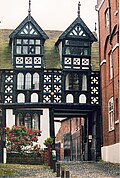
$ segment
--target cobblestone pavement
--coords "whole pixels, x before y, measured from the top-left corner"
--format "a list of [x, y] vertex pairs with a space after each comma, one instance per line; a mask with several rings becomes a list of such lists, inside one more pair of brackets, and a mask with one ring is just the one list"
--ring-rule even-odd
[[[70, 161], [72, 162], [64, 162], [60, 163], [62, 168], [63, 171], [64, 169], [64, 174], [66, 174], [65, 170], [70, 172], [70, 178], [120, 178], [120, 165], [116, 164], [113, 164], [101, 162], [74, 162]], [[18, 169], [17, 173], [13, 176], [5, 176], [1, 177], [0, 175], [0, 178], [56, 178], [56, 173], [57, 172], [53, 173], [53, 170], [46, 166], [34, 166], [36, 167], [30, 166], [32, 167], [25, 165], [24, 167], [22, 164], [22, 169]], [[66, 178], [65, 176], [64, 178]]]
[[65, 170], [70, 171], [70, 176], [71, 174], [70, 178], [120, 178], [120, 165], [116, 164], [112, 164], [103, 162], [64, 162], [63, 165], [65, 168]]
[[43, 167], [41, 168], [36, 169], [24, 170], [23, 171], [16, 173], [18, 174], [13, 177], [10, 178], [56, 178], [56, 173], [53, 173], [53, 170], [50, 169], [46, 167], [44, 169]]

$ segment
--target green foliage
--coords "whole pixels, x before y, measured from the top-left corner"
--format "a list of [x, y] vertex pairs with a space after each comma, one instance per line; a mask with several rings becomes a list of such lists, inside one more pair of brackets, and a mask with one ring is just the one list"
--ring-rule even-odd
[[[33, 142], [37, 142], [38, 140], [37, 136], [38, 136], [41, 131], [37, 130], [32, 130], [34, 129], [27, 128], [24, 126], [14, 126], [10, 129], [11, 128], [6, 128], [7, 144], [7, 149], [10, 153], [11, 151], [18, 152], [23, 152], [27, 150], [28, 146], [30, 146], [30, 150], [32, 148], [33, 144]], [[39, 148], [34, 146], [33, 149], [34, 150]]]
[[54, 140], [54, 139], [50, 137], [48, 138], [44, 141], [44, 144], [45, 146], [52, 145]]

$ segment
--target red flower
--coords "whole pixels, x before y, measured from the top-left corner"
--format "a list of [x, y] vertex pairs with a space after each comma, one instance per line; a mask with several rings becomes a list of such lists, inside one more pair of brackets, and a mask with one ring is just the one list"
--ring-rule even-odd
[[37, 137], [32, 137], [33, 142], [34, 141], [38, 141]]

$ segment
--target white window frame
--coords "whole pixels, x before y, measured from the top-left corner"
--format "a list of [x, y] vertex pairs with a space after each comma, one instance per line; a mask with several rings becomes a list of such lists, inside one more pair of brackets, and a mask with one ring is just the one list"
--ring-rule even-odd
[[105, 12], [105, 26], [108, 27], [110, 22], [110, 17], [108, 16], [110, 16], [109, 12], [109, 8], [107, 8]]
[[111, 97], [108, 102], [108, 112], [109, 126], [109, 131], [115, 130], [114, 129], [114, 102], [113, 97]]
[[109, 60], [110, 64], [109, 68], [110, 70], [109, 69], [110, 75], [110, 79], [113, 79], [113, 64], [112, 51], [109, 56]]

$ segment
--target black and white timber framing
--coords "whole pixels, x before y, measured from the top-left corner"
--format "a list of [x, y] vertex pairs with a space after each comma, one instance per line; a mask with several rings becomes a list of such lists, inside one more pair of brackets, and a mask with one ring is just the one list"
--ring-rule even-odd
[[[45, 33], [29, 13], [29, 14], [18, 27], [14, 30], [10, 36], [10, 43], [12, 51], [12, 59], [13, 69], [6, 69], [0, 70], [1, 92], [1, 101], [0, 105], [1, 111], [1, 128], [6, 126], [6, 109], [12, 109], [16, 119], [18, 115], [22, 110], [22, 113], [42, 115], [42, 111], [45, 107], [49, 109], [50, 121], [50, 136], [54, 138], [55, 137], [54, 124], [54, 117], [67, 117], [83, 115], [87, 116], [89, 122], [93, 119], [95, 122], [95, 137], [94, 160], [97, 156], [97, 149], [100, 145], [100, 141], [98, 141], [100, 137], [99, 133], [100, 113], [100, 75], [99, 71], [92, 71], [91, 66], [91, 47], [92, 43], [96, 41], [95, 37], [80, 17], [79, 15], [75, 20], [63, 33], [59, 38], [55, 45], [57, 46], [59, 51], [61, 68], [59, 69], [49, 69], [45, 68], [44, 53], [44, 46], [45, 40], [49, 38]], [[5, 144], [2, 144], [4, 149]], [[24, 124], [24, 118], [23, 121]]]

